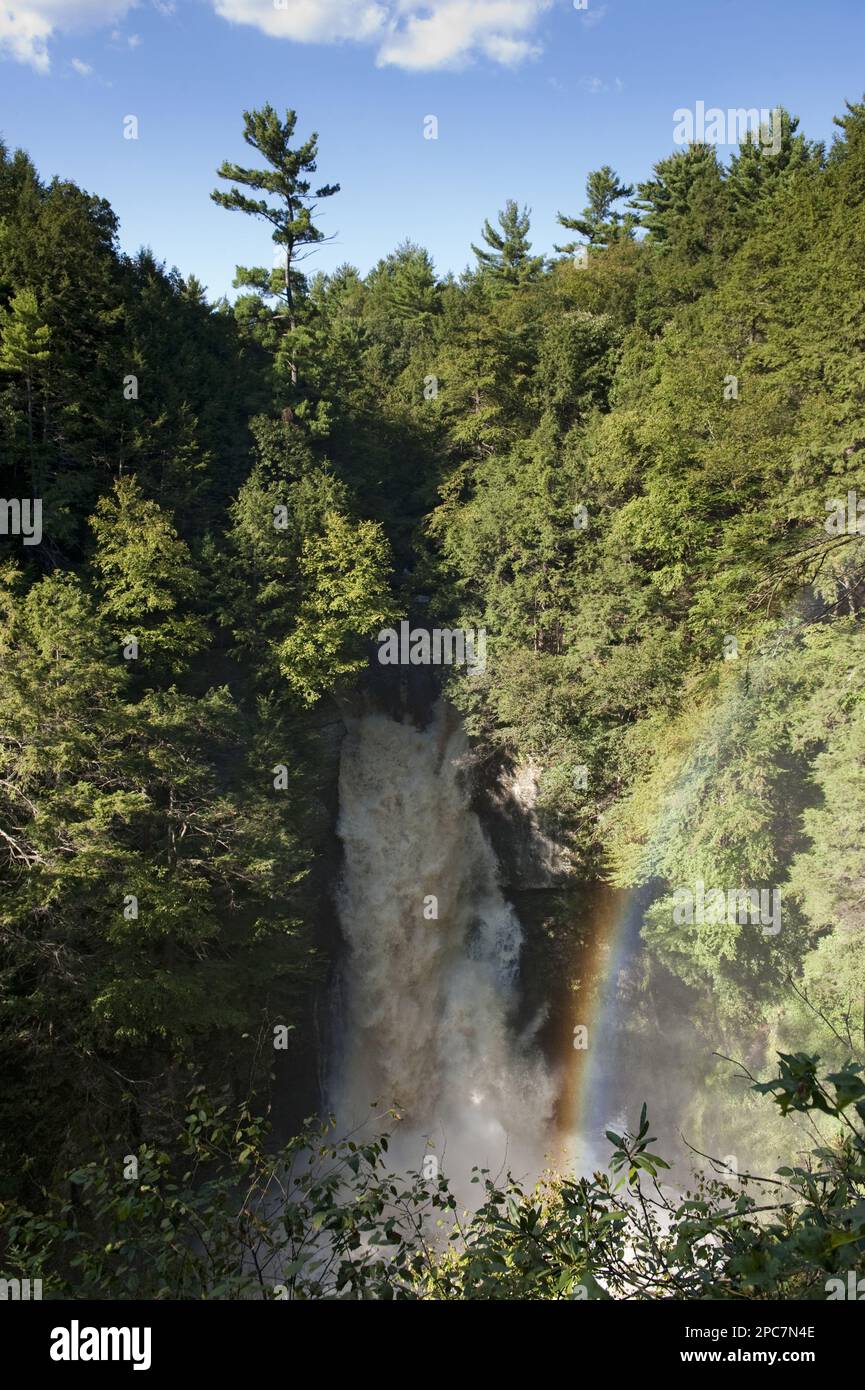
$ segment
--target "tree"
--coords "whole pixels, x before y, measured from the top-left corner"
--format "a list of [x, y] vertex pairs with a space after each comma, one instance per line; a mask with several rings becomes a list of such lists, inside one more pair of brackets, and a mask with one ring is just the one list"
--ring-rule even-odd
[[290, 688], [305, 705], [311, 705], [350, 676], [357, 675], [366, 664], [366, 642], [395, 618], [395, 607], [387, 583], [390, 564], [389, 546], [381, 526], [371, 521], [356, 522], [334, 511], [327, 515], [322, 533], [304, 542], [300, 563], [304, 592], [296, 623], [279, 648], [280, 668]]
[[292, 425], [259, 418], [252, 422], [259, 457], [230, 510], [231, 524], [213, 564], [220, 598], [220, 621], [232, 630], [243, 665], [268, 689], [279, 683], [278, 649], [296, 620], [303, 587], [300, 559], [304, 543], [322, 534], [327, 514], [346, 505], [347, 491], [327, 468], [315, 463], [304, 436]]
[[857, 152], [861, 154], [863, 142], [865, 138], [865, 100], [853, 103], [845, 101], [846, 115], [833, 117], [833, 123], [843, 134], [834, 139], [830, 152], [830, 159], [833, 163], [844, 159]]
[[754, 225], [767, 198], [776, 192], [780, 184], [798, 171], [809, 167], [818, 168], [823, 156], [823, 147], [796, 134], [800, 122], [781, 107], [775, 109], [773, 120], [780, 122], [778, 149], [767, 148], [757, 130], [749, 130], [745, 139], [730, 161], [725, 184], [727, 196], [736, 225], [737, 238]]
[[544, 266], [544, 257], [530, 255], [531, 243], [528, 239], [530, 223], [530, 210], [525, 206], [520, 210], [515, 200], [509, 199], [498, 216], [500, 232], [492, 227], [489, 220], [485, 220], [482, 235], [488, 249], [480, 248], [472, 243], [472, 249], [478, 260], [478, 268], [497, 291], [505, 291], [537, 278]]
[[699, 194], [705, 189], [713, 196], [714, 228], [721, 230], [722, 174], [714, 146], [706, 144], [694, 144], [655, 164], [653, 178], [639, 183], [633, 205], [639, 212], [639, 225], [645, 228], [654, 242], [671, 247], [677, 246], [685, 253], [692, 251], [694, 242], [703, 242], [704, 220], [697, 216]]
[[[331, 197], [339, 191], [339, 184], [320, 186], [312, 193], [310, 179], [303, 177], [316, 171], [318, 136], [316, 132], [294, 150], [291, 145], [297, 121], [296, 111], [288, 109], [284, 122], [268, 103], [262, 109], [244, 113], [244, 140], [263, 156], [270, 168], [246, 168], [224, 160], [218, 171], [218, 177], [276, 197], [276, 205], [264, 198], [251, 198], [234, 187], [227, 193], [215, 189], [210, 197], [221, 206], [263, 218], [273, 226], [272, 241], [283, 250], [283, 266], [270, 272], [262, 268], [247, 270], [239, 267], [236, 283], [251, 286], [266, 296], [278, 296], [284, 299], [290, 333], [296, 328], [296, 297], [299, 281], [296, 264], [307, 257], [326, 236], [312, 221], [316, 208], [315, 200]], [[291, 362], [292, 385], [297, 381], [296, 363]]]
[[371, 313], [375, 316], [376, 311], [395, 316], [400, 320], [426, 319], [435, 312], [438, 306], [437, 287], [434, 266], [429, 251], [406, 239], [392, 254], [380, 261], [367, 278]]
[[121, 644], [133, 636], [138, 640], [143, 664], [165, 662], [173, 671], [186, 668], [192, 656], [205, 645], [207, 634], [203, 621], [194, 613], [182, 611], [200, 596], [200, 582], [192, 566], [189, 550], [157, 503], [144, 497], [135, 476], [118, 479], [111, 497], [102, 497], [90, 522], [98, 543], [92, 564], [99, 576], [102, 599], [100, 615], [110, 624]]
[[8, 310], [0, 310], [0, 369], [22, 375], [25, 382], [32, 483], [35, 495], [38, 490], [38, 481], [35, 475], [34, 437], [33, 421], [34, 413], [34, 387], [38, 373], [49, 357], [50, 329], [41, 317], [35, 293], [29, 289], [23, 289], [13, 296]]
[[654, 178], [639, 183], [632, 205], [639, 213], [639, 225], [647, 230], [645, 245], [652, 253], [652, 287], [644, 286], [637, 313], [646, 327], [656, 331], [675, 306], [684, 301], [694, 302], [715, 285], [726, 269], [730, 241], [729, 204], [724, 183], [724, 173], [713, 145], [693, 144], [654, 165]]
[[26, 1152], [47, 1177], [74, 1116], [69, 1109], [70, 1087], [80, 1103], [88, 1072], [94, 1081], [92, 1057], [85, 1062], [86, 996], [93, 988], [93, 969], [102, 945], [94, 928], [101, 899], [115, 902], [122, 921], [122, 896], [117, 881], [126, 856], [117, 836], [139, 798], [122, 768], [130, 728], [123, 709], [127, 672], [111, 653], [91, 600], [76, 577], [56, 571], [24, 592], [21, 575], [9, 565], [0, 571], [0, 878], [0, 968], [3, 984], [0, 1012], [0, 1064], [7, 1079], [0, 1118], [1, 1172], [4, 1185], [23, 1180], [14, 1154]]
[[[607, 164], [600, 169], [589, 173], [586, 185], [588, 203], [580, 217], [570, 218], [559, 212], [557, 220], [566, 229], [579, 232], [593, 246], [606, 245], [622, 237], [633, 237], [637, 219], [631, 212], [621, 213], [614, 209], [614, 204], [622, 199], [632, 197], [634, 186], [621, 184], [614, 170]], [[555, 251], [571, 255], [578, 245], [575, 241], [563, 246], [556, 246]]]
[[296, 886], [306, 857], [297, 840], [295, 817], [307, 805], [300, 777], [292, 780], [292, 804], [275, 809], [273, 787], [266, 771], [290, 746], [271, 714], [241, 710], [225, 687], [197, 697], [174, 689], [148, 691], [134, 703], [129, 672], [110, 642], [94, 601], [76, 577], [57, 570], [22, 593], [21, 576], [10, 565], [0, 569], [0, 722], [0, 1065], [9, 1082], [0, 1099], [0, 1191], [49, 1178], [58, 1157], [92, 1153], [92, 1134], [120, 1116], [131, 1139], [156, 1132], [160, 1123], [150, 1106], [167, 1113], [183, 1062], [197, 1055], [203, 1066], [221, 1038], [219, 1073], [245, 1048], [240, 1039], [273, 1009], [278, 1018], [294, 1007], [313, 960], [297, 919]]

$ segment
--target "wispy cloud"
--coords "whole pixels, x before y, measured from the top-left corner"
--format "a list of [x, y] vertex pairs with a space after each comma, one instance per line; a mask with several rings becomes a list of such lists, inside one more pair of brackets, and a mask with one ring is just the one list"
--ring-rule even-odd
[[140, 46], [140, 33], [121, 33], [120, 29], [115, 29], [111, 34], [111, 42], [119, 49], [138, 49]]
[[124, 35], [120, 30], [116, 29], [110, 35], [112, 44], [122, 47], [127, 47], [131, 49], [135, 49], [140, 46], [142, 41], [139, 35], [135, 33]]
[[592, 4], [592, 0], [590, 0], [589, 6], [586, 10], [582, 11], [580, 16], [584, 26], [588, 28], [592, 28], [601, 23], [608, 11], [608, 6], [605, 4]]
[[345, 40], [366, 41], [381, 37], [386, 31], [389, 18], [388, 6], [378, 3], [368, 3], [364, 0], [286, 0], [279, 8], [273, 0], [211, 0], [215, 12], [222, 18], [234, 23], [253, 26], [270, 36], [292, 39], [298, 42], [324, 43]]
[[90, 76], [93, 71], [92, 66], [77, 58], [71, 59], [71, 65], [75, 72], [84, 77]]
[[31, 66], [38, 72], [47, 73], [50, 69], [49, 41], [57, 32], [75, 32], [85, 29], [114, 23], [125, 16], [137, 0], [21, 0], [12, 8], [0, 2], [0, 54]]
[[[417, 71], [462, 67], [481, 57], [505, 67], [514, 67], [540, 54], [539, 30], [543, 17], [555, 0], [209, 0], [217, 16], [231, 23], [255, 27], [266, 35], [302, 43], [357, 43], [371, 47], [377, 66], [394, 66]], [[57, 34], [117, 23], [143, 0], [20, 0], [12, 10], [5, 0], [0, 0], [0, 53], [44, 73], [50, 70], [49, 41]], [[150, 0], [151, 7], [166, 17], [176, 12], [176, 0]], [[134, 34], [127, 42], [134, 48], [138, 41]]]
[[463, 66], [480, 55], [503, 66], [514, 66], [541, 52], [535, 36], [543, 14], [552, 7], [553, 0], [285, 0], [279, 9], [273, 0], [212, 0], [216, 13], [230, 22], [254, 26], [270, 36], [308, 43], [358, 42], [374, 47], [377, 66], [394, 65], [411, 71]]
[[592, 95], [612, 92], [619, 93], [625, 88], [622, 82], [618, 77], [611, 83], [597, 76], [579, 78], [578, 86], [585, 92]]

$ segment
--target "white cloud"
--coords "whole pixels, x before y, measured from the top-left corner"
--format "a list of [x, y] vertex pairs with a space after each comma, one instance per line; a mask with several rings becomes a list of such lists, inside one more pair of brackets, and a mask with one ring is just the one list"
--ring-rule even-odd
[[394, 7], [365, 0], [287, 0], [278, 8], [274, 0], [212, 0], [216, 14], [231, 22], [256, 26], [269, 36], [286, 38], [301, 42], [331, 42], [341, 40], [369, 41], [383, 33], [389, 20], [389, 10]]
[[[410, 71], [462, 66], [480, 56], [510, 68], [541, 52], [535, 36], [542, 16], [555, 0], [210, 0], [216, 14], [229, 22], [255, 27], [269, 36], [304, 43], [356, 42], [373, 46], [377, 66], [393, 65]], [[55, 34], [114, 24], [126, 16], [140, 0], [0, 0], [0, 55], [23, 62], [44, 73], [50, 70], [49, 42]], [[151, 0], [152, 7], [165, 16], [175, 13], [176, 0]]]
[[85, 77], [91, 75], [93, 71], [92, 66], [77, 58], [71, 59], [71, 66], [80, 76]]
[[41, 73], [49, 71], [50, 63], [47, 50], [47, 41], [52, 31], [51, 23], [31, 9], [15, 11], [0, 9], [0, 53], [10, 56], [19, 62], [28, 63]]
[[112, 23], [125, 16], [136, 0], [4, 0], [0, 0], [0, 54], [30, 65], [38, 72], [47, 73], [50, 69], [48, 42], [56, 32], [71, 32]]
[[487, 56], [506, 66], [515, 66], [527, 58], [539, 56], [542, 51], [541, 45], [530, 43], [524, 40], [494, 34], [483, 42], [483, 48]]
[[543, 12], [550, 8], [554, 0], [281, 0], [279, 9], [274, 0], [212, 0], [216, 13], [231, 22], [252, 25], [268, 35], [303, 42], [353, 41], [375, 45], [377, 66], [395, 65], [411, 71], [460, 66], [479, 55], [511, 67], [541, 51], [532, 38]]

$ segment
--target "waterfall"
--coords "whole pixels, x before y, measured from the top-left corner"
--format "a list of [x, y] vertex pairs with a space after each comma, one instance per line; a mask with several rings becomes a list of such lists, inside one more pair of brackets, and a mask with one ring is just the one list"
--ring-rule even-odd
[[460, 1188], [474, 1164], [498, 1173], [504, 1164], [520, 1177], [536, 1177], [542, 1169], [555, 1099], [555, 1087], [529, 1027], [520, 1033], [514, 1025], [522, 928], [499, 888], [495, 855], [469, 802], [461, 772], [469, 747], [454, 712], [440, 701], [426, 730], [374, 712], [349, 722], [341, 759], [339, 832], [345, 856], [337, 903], [347, 950], [340, 993], [340, 1039], [330, 1098], [343, 1128], [364, 1122], [373, 1104], [398, 1106], [401, 1119], [392, 1152], [401, 1162], [418, 1168], [425, 1153], [434, 1153]]

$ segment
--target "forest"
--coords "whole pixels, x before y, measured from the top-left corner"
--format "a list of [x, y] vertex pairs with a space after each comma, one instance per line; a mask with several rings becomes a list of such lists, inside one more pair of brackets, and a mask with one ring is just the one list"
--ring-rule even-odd
[[[316, 272], [320, 206], [341, 190], [318, 183], [315, 114], [263, 106], [242, 116], [250, 163], [215, 170], [213, 198], [226, 216], [258, 218], [263, 265], [237, 268], [237, 299], [209, 302], [204, 286], [142, 252], [120, 252], [117, 217], [102, 196], [40, 173], [26, 153], [0, 144], [0, 1243], [4, 1274], [42, 1278], [47, 1298], [824, 1300], [844, 1296], [865, 1249], [865, 644], [865, 101], [844, 103], [828, 148], [783, 110], [776, 150], [750, 135], [725, 162], [711, 143], [679, 147], [629, 187], [608, 164], [561, 193], [561, 244], [534, 245], [526, 187], [480, 227], [464, 274], [439, 276], [425, 247], [403, 240], [364, 275], [351, 263]], [[406, 620], [486, 633], [486, 661], [442, 676], [477, 765], [537, 770], [536, 822], [567, 854], [566, 882], [643, 895], [641, 969], [692, 1013], [709, 1060], [696, 1093], [680, 1097], [694, 1141], [724, 1145], [709, 1168], [692, 1175], [652, 1137], [653, 1097], [607, 1133], [605, 1155], [592, 1171], [553, 1170], [534, 1182], [479, 1167], [469, 1211], [438, 1164], [406, 1172], [388, 1156], [404, 1097], [384, 1094], [375, 1132], [345, 1135], [322, 1104], [323, 1022], [343, 946], [334, 909], [336, 768], [343, 731], [373, 694], [376, 636]], [[774, 896], [773, 917], [707, 908], [713, 887]], [[782, 1161], [740, 1176], [723, 1158], [749, 1135]], [[701, 910], [683, 907], [683, 885], [699, 885]]]

